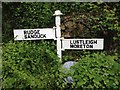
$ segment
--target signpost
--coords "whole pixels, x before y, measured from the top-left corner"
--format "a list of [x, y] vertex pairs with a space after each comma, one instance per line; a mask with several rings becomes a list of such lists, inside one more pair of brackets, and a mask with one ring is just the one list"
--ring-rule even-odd
[[65, 39], [61, 38], [61, 30], [60, 26], [61, 20], [60, 22], [60, 17], [62, 14], [60, 10], [56, 10], [54, 14], [53, 14], [55, 17], [55, 24], [56, 26], [52, 28], [33, 29], [14, 29], [14, 40], [35, 40], [48, 39], [52, 39], [57, 40], [57, 52], [58, 56], [60, 59], [61, 62], [62, 54], [62, 50], [69, 49], [78, 49], [83, 50], [81, 49], [94, 50], [102, 50], [104, 45], [104, 39]]
[[55, 16], [55, 19], [56, 29], [57, 43], [57, 52], [59, 59], [60, 57], [60, 62], [62, 57], [61, 43], [61, 32], [60, 23], [61, 25], [60, 15], [62, 15], [62, 13], [58, 10], [57, 9], [53, 15]]

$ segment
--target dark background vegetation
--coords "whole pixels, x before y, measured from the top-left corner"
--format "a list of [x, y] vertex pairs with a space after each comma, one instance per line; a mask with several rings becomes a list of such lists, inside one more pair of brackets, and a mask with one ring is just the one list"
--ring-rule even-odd
[[[2, 30], [3, 52], [3, 74], [2, 72], [3, 78], [3, 89], [8, 88], [21, 88], [25, 89], [44, 88], [55, 89], [59, 88], [64, 89], [66, 88], [66, 83], [64, 83], [64, 79], [67, 75], [71, 75], [74, 79], [74, 83], [69, 86], [71, 88], [119, 88], [120, 86], [120, 28], [120, 2], [112, 3], [114, 2], [96, 2], [92, 3], [82, 2], [67, 3], [59, 2], [50, 3], [44, 2], [46, 3], [33, 2], [35, 3], [29, 2], [3, 2], [2, 5]], [[64, 70], [61, 63], [60, 63], [56, 53], [56, 41], [51, 40], [31, 41], [14, 41], [13, 34], [13, 29], [21, 29], [48, 28], [52, 28], [55, 24], [53, 14], [55, 10], [60, 10], [64, 14], [61, 18], [62, 22], [61, 23], [62, 32], [62, 36], [66, 38], [104, 38], [104, 50], [100, 51], [94, 51], [82, 50], [78, 51], [72, 50], [67, 50], [63, 52], [63, 63], [70, 60], [73, 60], [79, 62], [71, 68], [71, 72], [68, 72], [68, 74], [64, 74]]]

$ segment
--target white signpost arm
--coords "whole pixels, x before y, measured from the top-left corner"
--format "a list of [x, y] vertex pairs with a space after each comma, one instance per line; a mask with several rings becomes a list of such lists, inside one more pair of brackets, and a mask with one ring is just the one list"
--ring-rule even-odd
[[56, 10], [54, 14], [53, 14], [55, 17], [56, 30], [57, 44], [57, 52], [59, 59], [60, 57], [60, 62], [62, 57], [62, 53], [61, 50], [62, 52], [61, 47], [61, 30], [60, 26], [61, 20], [60, 19], [60, 15], [62, 15], [61, 11], [60, 10]]

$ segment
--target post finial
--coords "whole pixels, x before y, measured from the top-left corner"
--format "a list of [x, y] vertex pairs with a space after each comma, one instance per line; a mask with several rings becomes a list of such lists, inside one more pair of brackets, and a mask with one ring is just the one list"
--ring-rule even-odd
[[62, 14], [60, 10], [56, 10], [54, 14], [52, 15], [54, 16], [58, 16], [63, 15], [63, 12]]

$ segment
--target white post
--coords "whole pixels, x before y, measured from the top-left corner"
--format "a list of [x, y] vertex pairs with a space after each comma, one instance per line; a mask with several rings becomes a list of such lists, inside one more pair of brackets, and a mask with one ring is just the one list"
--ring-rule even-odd
[[62, 15], [61, 11], [60, 10], [56, 10], [54, 14], [53, 14], [55, 17], [56, 30], [57, 44], [57, 52], [59, 59], [60, 57], [60, 61], [61, 63], [62, 56], [62, 52], [61, 47], [62, 49], [61, 44], [61, 32], [60, 23], [61, 23], [60, 19], [60, 15]]

